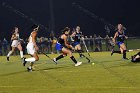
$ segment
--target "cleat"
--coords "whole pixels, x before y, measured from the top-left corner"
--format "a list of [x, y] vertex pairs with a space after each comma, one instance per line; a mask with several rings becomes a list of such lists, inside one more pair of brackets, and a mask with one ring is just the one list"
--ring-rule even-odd
[[24, 60], [27, 58], [23, 58], [22, 60], [23, 62], [23, 66], [25, 66], [27, 62], [27, 61]]
[[81, 65], [83, 63], [81, 62], [77, 62], [75, 65], [76, 67]]
[[131, 62], [135, 62], [136, 61], [135, 56], [131, 56]]
[[131, 60], [133, 63], [134, 60], [134, 56], [131, 56]]
[[58, 62], [57, 63], [56, 58], [54, 58], [52, 59], [55, 64], [59, 63]]
[[7, 61], [9, 61], [9, 57], [7, 55]]
[[28, 72], [32, 72], [32, 68], [30, 67], [28, 67], [27, 70]]

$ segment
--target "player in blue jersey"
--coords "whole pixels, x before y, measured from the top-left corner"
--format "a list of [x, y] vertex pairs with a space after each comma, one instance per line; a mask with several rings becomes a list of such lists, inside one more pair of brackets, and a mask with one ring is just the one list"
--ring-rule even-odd
[[74, 40], [73, 47], [74, 45], [75, 50], [79, 53], [80, 57], [85, 57], [88, 61], [89, 63], [90, 61], [90, 59], [83, 54], [82, 53], [81, 45], [80, 45], [82, 34], [82, 32], [80, 30], [80, 26], [77, 26], [75, 30], [72, 34], [71, 36]]
[[124, 31], [126, 29], [122, 24], [118, 24], [117, 27], [117, 31], [114, 36], [113, 40], [114, 44], [117, 44], [120, 50], [121, 51], [116, 51], [112, 50], [111, 56], [115, 53], [123, 54], [123, 59], [127, 59], [126, 56], [126, 50], [127, 52], [126, 46], [124, 42], [124, 40], [128, 38], [125, 34]]
[[67, 27], [65, 28], [64, 29], [58, 40], [57, 44], [56, 45], [56, 50], [60, 51], [63, 53], [61, 55], [56, 58], [53, 59], [53, 60], [56, 64], [58, 60], [65, 57], [66, 55], [67, 57], [67, 53], [69, 55], [71, 59], [75, 64], [75, 66], [78, 66], [82, 64], [82, 62], [77, 62], [77, 61], [70, 50], [69, 49], [75, 50], [74, 49], [72, 46], [73, 45], [68, 44], [67, 38], [70, 32], [70, 28]]

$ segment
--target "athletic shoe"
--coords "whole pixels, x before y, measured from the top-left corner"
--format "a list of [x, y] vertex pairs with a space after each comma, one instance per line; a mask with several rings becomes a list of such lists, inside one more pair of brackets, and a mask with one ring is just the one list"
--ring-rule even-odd
[[25, 66], [27, 62], [27, 61], [24, 60], [27, 58], [23, 58], [22, 60], [23, 62], [23, 66]]
[[134, 56], [131, 56], [131, 62], [134, 62]]
[[27, 71], [30, 72], [32, 72], [32, 68], [31, 67], [27, 67]]
[[81, 62], [77, 62], [75, 65], [76, 67], [81, 65], [83, 63]]
[[53, 60], [56, 65], [58, 62], [57, 63], [56, 58], [51, 59]]
[[9, 57], [7, 55], [7, 61], [9, 61]]

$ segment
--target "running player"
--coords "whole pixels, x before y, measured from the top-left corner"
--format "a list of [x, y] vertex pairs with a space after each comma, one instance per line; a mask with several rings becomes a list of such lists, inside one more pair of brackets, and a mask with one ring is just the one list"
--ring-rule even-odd
[[126, 60], [129, 58], [126, 58], [126, 52], [127, 50], [125, 45], [124, 40], [128, 38], [129, 37], [125, 36], [124, 29], [125, 31], [125, 27], [121, 24], [118, 24], [117, 27], [117, 31], [114, 36], [113, 40], [114, 44], [117, 44], [120, 49], [120, 51], [116, 51], [112, 50], [111, 56], [115, 53], [123, 54], [123, 59], [127, 59]]
[[27, 67], [28, 72], [29, 71], [32, 71], [33, 69], [34, 62], [39, 60], [39, 59], [37, 52], [38, 48], [39, 49], [36, 43], [36, 39], [39, 28], [39, 26], [35, 25], [33, 26], [33, 30], [30, 35], [28, 40], [27, 49], [28, 54], [29, 54], [33, 57], [29, 58], [24, 58], [23, 61], [23, 66], [25, 66], [27, 62], [30, 62], [31, 63], [29, 67]]
[[20, 42], [19, 33], [19, 28], [18, 27], [14, 27], [11, 39], [12, 43], [11, 45], [12, 49], [13, 50], [10, 50], [7, 56], [7, 61], [9, 61], [9, 59], [10, 55], [14, 52], [17, 47], [20, 52], [20, 55], [22, 59], [23, 57], [23, 52], [22, 47]]
[[[82, 33], [80, 30], [80, 26], [77, 26], [76, 29], [77, 30], [73, 32], [72, 35], [71, 35], [74, 40], [73, 47], [74, 45], [75, 50], [79, 53], [80, 57], [85, 57], [88, 61], [89, 63], [90, 61], [90, 59], [83, 54], [82, 53], [81, 45], [80, 44]], [[84, 40], [84, 39], [83, 38], [83, 40]]]
[[58, 60], [65, 57], [66, 56], [68, 55], [66, 54], [70, 55], [71, 60], [75, 63], [75, 66], [78, 66], [82, 64], [82, 62], [77, 62], [77, 61], [74, 56], [73, 56], [71, 51], [68, 49], [72, 49], [73, 50], [74, 49], [71, 44], [70, 46], [67, 42], [67, 36], [68, 36], [70, 32], [70, 28], [66, 27], [67, 28], [64, 28], [63, 32], [59, 38], [57, 44], [56, 43], [56, 48], [57, 50], [62, 52], [62, 54], [56, 58], [52, 59], [55, 60], [53, 61], [57, 63]]

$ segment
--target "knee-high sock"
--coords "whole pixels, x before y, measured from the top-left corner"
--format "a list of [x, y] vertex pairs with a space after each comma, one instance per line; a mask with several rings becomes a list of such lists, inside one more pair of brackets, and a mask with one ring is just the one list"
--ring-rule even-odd
[[23, 51], [20, 51], [20, 55], [22, 59], [23, 57]]
[[72, 56], [70, 57], [72, 61], [76, 64], [77, 62], [75, 58], [73, 57], [75, 56]]
[[33, 57], [31, 58], [24, 59], [26, 60], [24, 61], [31, 62], [35, 62], [36, 59]]
[[57, 57], [56, 60], [56, 61], [64, 57], [65, 56], [61, 55]]
[[126, 50], [124, 50], [123, 53], [123, 57], [125, 60], [126, 56]]
[[8, 57], [14, 52], [10, 51], [7, 56]]

